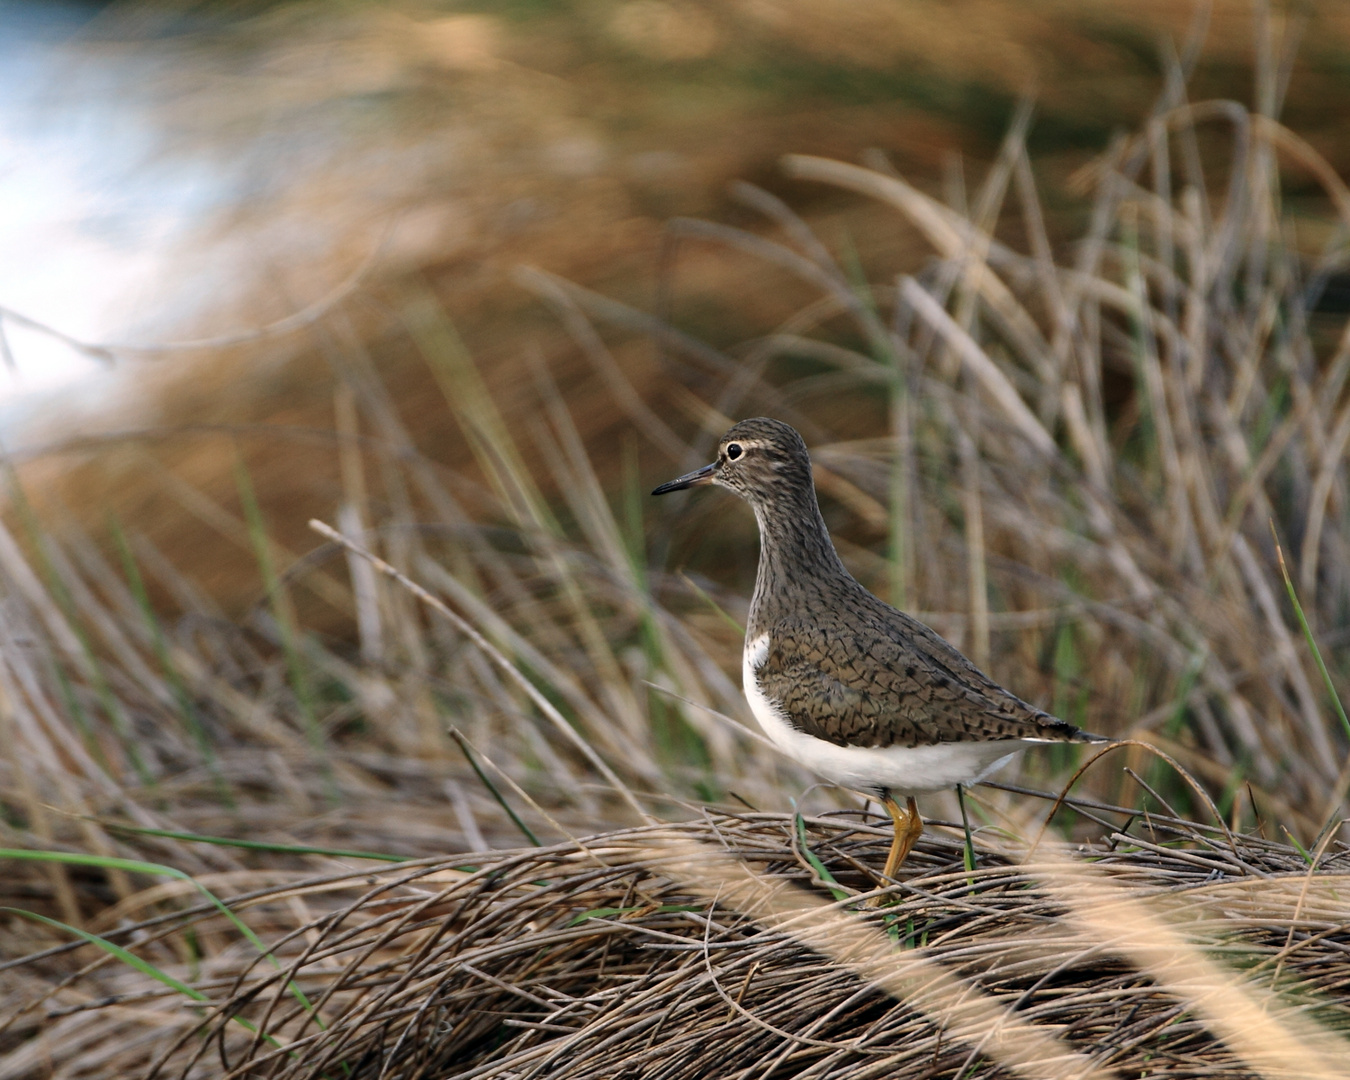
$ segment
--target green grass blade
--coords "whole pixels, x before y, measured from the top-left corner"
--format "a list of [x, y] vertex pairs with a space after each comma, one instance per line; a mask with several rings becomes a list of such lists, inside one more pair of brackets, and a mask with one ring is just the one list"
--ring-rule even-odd
[[[963, 785], [956, 785], [956, 791], [962, 819], [964, 836], [963, 855], [964, 866], [968, 875], [973, 875], [976, 868], [976, 860], [973, 845], [973, 839], [970, 827]], [[973, 877], [968, 876], [967, 880], [970, 885], [974, 885]]]
[[1277, 557], [1286, 588], [1303, 633], [1347, 736], [1350, 737], [1350, 720], [1332, 680], [1296, 592], [1286, 565], [1273, 520], [1271, 526], [1275, 541]]
[[153, 649], [160, 667], [168, 682], [187, 730], [209, 771], [223, 805], [233, 808], [234, 799], [227, 780], [222, 772], [204, 725], [179, 670], [173, 662], [161, 624], [150, 602], [148, 591], [122, 527], [115, 516], [109, 514], [109, 530], [123, 566], [129, 587], [149, 630]]
[[[282, 965], [251, 929], [217, 896], [185, 872], [166, 865], [110, 856], [92, 855], [82, 853], [24, 849], [0, 849], [0, 859], [80, 865], [169, 877], [192, 884], [278, 971]], [[321, 1028], [325, 1026], [300, 988], [292, 980], [288, 980], [288, 990], [312, 1016]], [[66, 927], [97, 944], [94, 937], [74, 928]]]
[[[194, 1000], [204, 1002], [209, 1000], [203, 993], [184, 983], [122, 947], [100, 936], [38, 913], [11, 907], [0, 907], [0, 911], [20, 916], [72, 934], [101, 949], [131, 967]], [[256, 1032], [256, 1028], [240, 1019], [251, 1031]]]
[[1307, 864], [1311, 867], [1315, 865], [1315, 861], [1312, 855], [1309, 851], [1288, 828], [1284, 828], [1284, 832], [1292, 845]]
[[623, 907], [602, 907], [580, 913], [572, 918], [566, 925], [568, 929], [592, 919], [605, 918], [642, 911], [649, 911], [654, 914], [704, 911], [704, 907], [700, 905], [691, 905], [665, 904], [652, 909], [647, 905], [638, 905]]
[[396, 863], [410, 861], [412, 857], [385, 853], [248, 840], [134, 826], [93, 818], [104, 828], [114, 831], [172, 839], [186, 842], [203, 843], [249, 850], [286, 854], [307, 855], [311, 854], [339, 858], [353, 858]]
[[905, 445], [909, 442], [909, 401], [905, 370], [899, 356], [894, 359], [889, 383], [892, 431], [897, 449], [888, 471], [888, 528], [887, 561], [892, 604], [900, 608], [907, 608], [909, 597], [909, 543], [911, 508], [910, 478], [907, 474]]
[[[669, 654], [669, 643], [660, 625], [651, 591], [644, 527], [645, 486], [641, 483], [636, 446], [630, 439], [624, 445], [622, 460], [622, 489], [624, 512], [622, 523], [615, 522], [615, 530], [620, 536], [623, 550], [628, 559], [630, 578], [636, 595], [640, 600], [639, 635], [650, 673], [665, 671], [679, 684], [678, 666]], [[705, 738], [688, 719], [681, 704], [649, 689], [647, 705], [651, 725], [669, 759], [702, 772], [703, 780], [695, 785], [702, 799], [715, 802], [722, 797], [712, 765], [712, 756]]]
[[[196, 1001], [209, 1002], [210, 998], [120, 946], [100, 936], [38, 913], [10, 907], [0, 907], [1, 911], [29, 919], [66, 932], [96, 946], [125, 964]], [[243, 1017], [233, 1015], [229, 1018], [252, 1034], [258, 1034], [257, 1026]], [[264, 1039], [275, 1048], [282, 1049], [282, 1044], [272, 1035], [263, 1035]]]
[[703, 589], [686, 573], [681, 573], [681, 578], [700, 600], [707, 604], [718, 617], [737, 633], [741, 635], [745, 635], [745, 627], [721, 606], [717, 602], [714, 598]]
[[[57, 656], [53, 655], [50, 659], [51, 670], [56, 682], [61, 701], [66, 708], [91, 756], [99, 767], [110, 777], [115, 773], [97, 737], [92, 720], [80, 702], [63, 664]], [[141, 777], [144, 784], [145, 778]]]
[[317, 718], [316, 699], [299, 646], [299, 633], [289, 601], [272, 559], [271, 546], [262, 513], [246, 466], [241, 456], [236, 458], [235, 478], [256, 559], [263, 579], [271, 610], [277, 626], [293, 692], [300, 710], [308, 739], [322, 765], [330, 802], [338, 803], [339, 794], [328, 757], [322, 731]]
[[850, 894], [839, 887], [837, 880], [814, 852], [808, 845], [806, 837], [804, 819], [801, 813], [797, 812], [794, 817], [794, 822], [800, 849], [803, 855], [816, 873], [829, 887], [831, 893], [836, 901], [844, 901], [848, 899]]
[[450, 728], [450, 734], [460, 748], [474, 772], [493, 797], [508, 815], [512, 821], [532, 845], [538, 847], [543, 846], [529, 827], [520, 817], [480, 766], [467, 740], [456, 728]]

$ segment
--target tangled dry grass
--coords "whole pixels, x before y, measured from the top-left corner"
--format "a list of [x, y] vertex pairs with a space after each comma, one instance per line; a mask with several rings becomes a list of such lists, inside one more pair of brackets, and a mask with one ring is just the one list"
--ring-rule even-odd
[[[171, 501], [256, 561], [260, 599], [236, 619], [130, 519], [90, 528], [16, 461], [0, 541], [0, 824], [5, 846], [0, 1077], [237, 1076], [1343, 1076], [1347, 991], [1342, 828], [1350, 768], [1336, 710], [1350, 603], [1350, 326], [1321, 300], [1349, 256], [1350, 190], [1303, 141], [1275, 120], [1287, 70], [1267, 47], [1258, 62], [1256, 106], [1187, 102], [1180, 60], [1142, 133], [1118, 141], [1084, 177], [1086, 232], [1071, 248], [1052, 242], [1026, 143], [1025, 110], [976, 192], [954, 173], [944, 202], [906, 182], [879, 157], [864, 167], [817, 158], [788, 159], [790, 175], [878, 205], [929, 239], [936, 257], [909, 275], [811, 231], [775, 196], [745, 185], [737, 196], [767, 222], [760, 231], [674, 221], [663, 309], [646, 313], [534, 269], [518, 276], [560, 319], [587, 374], [562, 384], [544, 362], [504, 406], [433, 292], [415, 279], [379, 291], [389, 317], [377, 342], [420, 356], [474, 467], [451, 471], [421, 451], [351, 311], [339, 305], [309, 328], [333, 375], [332, 429], [141, 431], [68, 447], [156, 475]], [[981, 861], [966, 868], [959, 842], [932, 835], [881, 906], [863, 907], [886, 836], [847, 793], [810, 791], [836, 813], [807, 821], [730, 806], [778, 807], [812, 782], [750, 731], [736, 679], [752, 525], [710, 500], [647, 509], [646, 483], [698, 466], [734, 415], [780, 415], [806, 432], [840, 551], [862, 580], [932, 623], [1008, 686], [1084, 727], [1159, 744], [1200, 778], [1194, 789], [1136, 745], [1088, 771], [1065, 834], [1090, 843], [1070, 853], [1030, 842], [1011, 789], [971, 792]], [[738, 323], [681, 309], [680, 270], [693, 243], [728, 249], [781, 322], [738, 339], [692, 330]], [[257, 497], [255, 439], [293, 480], [313, 460], [338, 538], [368, 548], [425, 591], [430, 607], [342, 543], [304, 547], [276, 527], [295, 507]], [[204, 489], [164, 462], [190, 439], [224, 439], [236, 464], [230, 492]], [[602, 400], [631, 438], [587, 444], [577, 399]], [[1074, 763], [1048, 755], [1027, 761], [1022, 779], [1055, 788]], [[666, 397], [654, 403], [629, 378], [639, 364], [658, 365]], [[1309, 621], [1303, 634], [1283, 589], [1277, 537]], [[544, 838], [539, 848], [504, 851], [517, 834]], [[1216, 806], [1222, 827], [1187, 825]], [[955, 819], [955, 798], [924, 810]], [[1298, 217], [1283, 193], [1302, 182]]]
[[960, 840], [940, 834], [922, 840], [900, 883], [883, 885], [876, 875], [888, 842], [882, 819], [846, 814], [804, 822], [789, 815], [704, 813], [699, 821], [634, 828], [541, 848], [479, 854], [277, 882], [236, 896], [231, 905], [270, 945], [268, 958], [251, 949], [210, 904], [191, 905], [108, 932], [203, 993], [189, 1009], [179, 994], [84, 947], [76, 970], [66, 947], [23, 962], [43, 989], [22, 1003], [11, 993], [5, 1038], [45, 1023], [49, 1037], [10, 1054], [0, 1076], [23, 1077], [39, 1064], [62, 1076], [78, 1058], [85, 1074], [158, 1077], [656, 1077], [663, 1078], [1030, 1076], [1341, 1077], [1347, 1060], [1350, 850], [1338, 842], [1309, 865], [1293, 848], [1158, 817], [1071, 852], [998, 840], [966, 870]]

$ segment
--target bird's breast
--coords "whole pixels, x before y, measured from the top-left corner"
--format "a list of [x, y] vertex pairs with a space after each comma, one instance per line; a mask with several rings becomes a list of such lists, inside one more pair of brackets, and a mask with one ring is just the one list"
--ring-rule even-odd
[[743, 691], [753, 715], [766, 735], [780, 748], [791, 754], [795, 748], [797, 732], [788, 721], [781, 703], [770, 698], [761, 687], [759, 672], [767, 659], [771, 643], [769, 633], [763, 633], [752, 639], [747, 639], [743, 653]]

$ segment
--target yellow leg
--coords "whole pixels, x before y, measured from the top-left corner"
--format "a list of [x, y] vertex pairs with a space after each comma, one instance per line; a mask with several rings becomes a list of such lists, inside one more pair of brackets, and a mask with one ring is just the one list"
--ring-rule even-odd
[[896, 872], [903, 863], [917, 840], [923, 831], [923, 823], [914, 798], [907, 797], [907, 810], [903, 810], [888, 794], [882, 801], [893, 820], [894, 826], [893, 842], [882, 874], [888, 878], [893, 878]]

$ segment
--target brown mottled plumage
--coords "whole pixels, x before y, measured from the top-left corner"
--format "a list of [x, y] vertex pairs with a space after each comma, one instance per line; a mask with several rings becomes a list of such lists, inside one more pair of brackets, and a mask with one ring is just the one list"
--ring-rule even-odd
[[1024, 702], [984, 676], [974, 665], [925, 625], [878, 600], [857, 586], [862, 595], [853, 597], [845, 615], [827, 608], [808, 618], [788, 617], [771, 624], [770, 646], [757, 675], [761, 691], [784, 710], [798, 730], [838, 746], [875, 747], [915, 747], [934, 743], [1019, 739], [1076, 741], [1080, 730]]
[[[745, 691], [755, 715], [771, 739], [792, 756], [836, 782], [879, 796], [896, 822], [896, 837], [885, 873], [891, 876], [922, 829], [912, 794], [976, 781], [1022, 748], [1035, 743], [1101, 740], [1032, 706], [996, 684], [931, 629], [874, 596], [852, 577], [839, 559], [819, 511], [807, 448], [794, 428], [773, 419], [758, 418], [738, 423], [722, 438], [716, 462], [655, 489], [654, 495], [709, 483], [729, 488], [750, 502], [760, 527], [761, 555], [746, 635]], [[908, 813], [893, 799], [896, 793], [908, 795]]]

